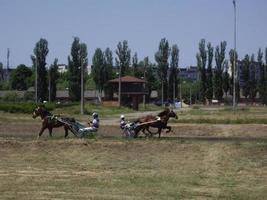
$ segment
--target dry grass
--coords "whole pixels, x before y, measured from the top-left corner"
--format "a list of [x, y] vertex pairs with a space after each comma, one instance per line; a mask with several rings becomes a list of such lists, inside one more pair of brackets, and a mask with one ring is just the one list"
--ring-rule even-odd
[[0, 154], [1, 160], [0, 169], [0, 199], [264, 199], [267, 191], [267, 159], [266, 155], [267, 147], [266, 142], [218, 141], [163, 140], [148, 140], [140, 139], [136, 140], [110, 139], [101, 138], [93, 140], [83, 139], [54, 139], [44, 140], [32, 143], [31, 141], [3, 140], [0, 143]]
[[[175, 132], [169, 135], [164, 134], [162, 139], [147, 139], [143, 138], [128, 140], [121, 138], [119, 129], [117, 124], [106, 126], [104, 119], [96, 139], [78, 139], [71, 135], [69, 139], [63, 139], [63, 128], [55, 129], [53, 139], [49, 138], [47, 131], [38, 141], [34, 141], [40, 128], [40, 120], [33, 120], [31, 116], [19, 114], [1, 114], [0, 120], [0, 199], [38, 200], [45, 199], [127, 199], [265, 199], [267, 192], [267, 125], [261, 124], [172, 124]], [[183, 112], [180, 117], [194, 118], [231, 117], [231, 113], [226, 110], [201, 110], [201, 115], [195, 111]], [[260, 118], [266, 116], [265, 110], [253, 109], [238, 111], [241, 118], [245, 112], [250, 117]]]

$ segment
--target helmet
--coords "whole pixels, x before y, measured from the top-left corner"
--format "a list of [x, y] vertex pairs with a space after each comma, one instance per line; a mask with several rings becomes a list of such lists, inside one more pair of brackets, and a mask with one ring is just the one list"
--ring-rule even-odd
[[121, 114], [120, 119], [124, 119], [125, 117], [126, 116], [122, 115]]
[[97, 118], [98, 116], [98, 115], [95, 111], [92, 115], [93, 118]]

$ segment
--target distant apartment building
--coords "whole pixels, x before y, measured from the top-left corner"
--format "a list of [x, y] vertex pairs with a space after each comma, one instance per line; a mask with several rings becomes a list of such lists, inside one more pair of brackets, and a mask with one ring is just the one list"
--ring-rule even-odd
[[200, 80], [200, 73], [197, 66], [191, 66], [187, 68], [179, 68], [179, 77], [184, 78], [182, 79], [187, 79], [192, 81], [196, 81]]
[[69, 67], [65, 64], [58, 64], [58, 71], [59, 73], [63, 73], [67, 72], [68, 68]]
[[[58, 72], [60, 73], [64, 73], [68, 71], [68, 65], [64, 64], [58, 64]], [[89, 76], [91, 73], [91, 68], [92, 66], [91, 65], [87, 65], [85, 69], [85, 71]]]

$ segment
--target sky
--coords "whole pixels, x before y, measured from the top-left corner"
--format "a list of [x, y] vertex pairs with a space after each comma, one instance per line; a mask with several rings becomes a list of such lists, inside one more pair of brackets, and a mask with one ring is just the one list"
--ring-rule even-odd
[[[229, 50], [234, 47], [234, 9], [232, 0], [0, 0], [0, 60], [6, 68], [7, 58], [7, 48], [10, 48], [10, 66], [15, 67], [20, 64], [32, 65], [31, 57], [35, 45], [41, 38], [45, 38], [48, 42], [49, 53], [47, 57], [47, 63], [52, 64], [55, 58], [59, 58], [59, 63], [67, 64], [67, 58], [70, 53], [71, 46], [74, 36], [79, 37], [81, 42], [86, 43], [88, 50], [88, 60], [90, 65], [96, 48], [106, 49], [108, 46], [113, 52], [113, 57], [116, 57], [115, 52], [118, 42], [127, 40], [132, 55], [137, 52], [139, 61], [148, 56], [151, 62], [155, 62], [154, 55], [158, 48], [161, 39], [166, 38], [171, 46], [177, 44], [180, 50], [179, 67], [195, 66], [199, 40], [203, 38], [215, 47], [225, 40], [227, 44], [227, 60]], [[259, 48], [265, 49], [267, 45], [267, 0], [236, 0], [237, 10], [237, 50], [240, 58], [247, 54], [257, 53]]]

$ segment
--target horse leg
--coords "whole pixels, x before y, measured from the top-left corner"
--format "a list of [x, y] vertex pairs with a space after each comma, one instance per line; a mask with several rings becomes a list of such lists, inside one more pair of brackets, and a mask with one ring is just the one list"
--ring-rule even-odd
[[[148, 126], [146, 126], [142, 129], [142, 131], [144, 133], [145, 137], [148, 137], [149, 136], [149, 134], [152, 134], [150, 133], [149, 128]], [[147, 129], [147, 132], [146, 132]], [[147, 133], [147, 132], [149, 132]]]
[[162, 128], [159, 128], [158, 131], [159, 137], [158, 138], [162, 137], [161, 136], [161, 134]]
[[38, 136], [39, 134], [39, 138], [41, 136], [46, 128], [44, 127], [42, 127], [41, 130], [40, 129]]
[[65, 136], [63, 137], [67, 138], [68, 134], [68, 127], [66, 126], [64, 126], [65, 134]]
[[171, 132], [171, 126], [166, 126], [165, 130], [166, 129], [169, 129], [165, 132], [167, 133]]
[[50, 137], [52, 137], [52, 127], [50, 127], [48, 128]]

